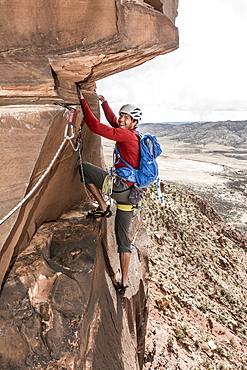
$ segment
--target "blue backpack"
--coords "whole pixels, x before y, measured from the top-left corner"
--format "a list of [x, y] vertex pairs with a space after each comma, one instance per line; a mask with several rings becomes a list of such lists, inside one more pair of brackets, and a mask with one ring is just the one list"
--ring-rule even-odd
[[143, 135], [136, 131], [134, 131], [140, 138], [140, 162], [139, 169], [135, 169], [124, 160], [120, 155], [120, 154], [116, 144], [114, 152], [116, 154], [117, 160], [114, 164], [114, 166], [118, 163], [120, 159], [124, 162], [127, 167], [120, 167], [116, 168], [116, 172], [119, 176], [132, 183], [136, 183], [139, 188], [144, 188], [152, 184], [156, 179], [159, 200], [162, 201], [162, 197], [160, 187], [160, 181], [158, 175], [158, 165], [156, 159], [162, 152], [160, 145], [157, 140], [156, 137], [148, 133], [144, 134]]

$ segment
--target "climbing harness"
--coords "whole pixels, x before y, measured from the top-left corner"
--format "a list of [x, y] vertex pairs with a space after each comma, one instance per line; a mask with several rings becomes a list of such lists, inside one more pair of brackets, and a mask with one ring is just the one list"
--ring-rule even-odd
[[69, 105], [61, 103], [55, 103], [53, 104], [59, 105], [69, 110], [69, 117], [68, 122], [65, 127], [64, 136], [64, 138], [61, 144], [53, 158], [45, 171], [34, 186], [22, 200], [5, 216], [0, 220], [0, 225], [3, 223], [17, 210], [27, 201], [40, 185], [47, 175], [61, 152], [67, 140], [69, 141], [72, 146], [73, 150], [75, 151], [79, 150], [80, 144], [78, 139], [77, 148], [74, 147], [72, 140], [74, 137], [74, 133], [73, 120], [76, 109], [69, 106]]
[[122, 211], [132, 211], [133, 209], [133, 205], [131, 205], [121, 204], [117, 203], [117, 209], [121, 210]]

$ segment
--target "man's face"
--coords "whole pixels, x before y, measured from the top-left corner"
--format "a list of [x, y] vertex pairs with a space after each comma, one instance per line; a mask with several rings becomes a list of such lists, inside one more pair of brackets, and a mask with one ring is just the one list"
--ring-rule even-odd
[[118, 120], [118, 124], [120, 128], [129, 129], [133, 129], [135, 124], [134, 120], [132, 119], [130, 115], [124, 113], [120, 113], [119, 119]]

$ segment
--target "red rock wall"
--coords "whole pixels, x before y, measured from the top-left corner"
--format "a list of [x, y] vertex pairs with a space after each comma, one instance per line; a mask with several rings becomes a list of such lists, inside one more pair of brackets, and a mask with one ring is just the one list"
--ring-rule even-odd
[[[24, 196], [36, 183], [52, 159], [63, 139], [63, 133], [68, 117], [62, 109], [44, 105], [45, 102], [53, 103], [64, 99], [77, 105], [76, 83], [80, 82], [85, 89], [95, 90], [95, 80], [140, 64], [157, 55], [171, 51], [178, 47], [178, 38], [177, 29], [168, 17], [155, 9], [156, 5], [145, 2], [101, 0], [93, 2], [75, 0], [67, 2], [47, 1], [40, 3], [27, 1], [2, 3], [1, 21], [2, 27], [0, 32], [1, 40], [0, 60], [1, 72], [1, 104], [26, 103], [21, 107], [14, 105], [1, 109], [0, 113], [2, 134], [1, 159], [2, 176], [5, 180], [1, 186], [1, 217], [5, 216]], [[9, 218], [2, 226], [0, 253], [1, 272], [0, 281], [3, 277], [12, 257], [28, 243], [38, 226], [43, 222], [56, 217], [85, 197], [78, 178], [76, 165], [78, 157], [68, 142], [52, 171], [42, 186], [26, 204]], [[82, 134], [85, 155], [96, 164], [103, 163], [98, 137], [90, 133], [84, 128]], [[99, 114], [98, 102], [90, 93], [93, 112]], [[79, 108], [75, 124], [76, 137], [82, 119]], [[176, 10], [171, 6], [173, 15]], [[34, 107], [32, 103], [41, 104]]]
[[[1, 148], [1, 157], [7, 165], [1, 167], [1, 178], [6, 180], [1, 185], [1, 209], [2, 215], [6, 215], [12, 209], [30, 192], [48, 167], [64, 139], [64, 134], [69, 116], [68, 111], [63, 108], [54, 108], [50, 106], [41, 109], [37, 107], [25, 112], [25, 108], [19, 107], [13, 107], [6, 109], [6, 113], [1, 115], [4, 131], [4, 144]], [[79, 154], [73, 150], [69, 141], [67, 140], [60, 154], [42, 183], [27, 201], [6, 221], [1, 226], [1, 242], [0, 255], [1, 267], [0, 280], [2, 280], [10, 262], [29, 242], [37, 229], [43, 222], [56, 219], [63, 213], [85, 199], [85, 191], [80, 180], [78, 169]], [[83, 160], [92, 162], [97, 165], [104, 165], [101, 154], [101, 146], [100, 137], [90, 132], [82, 121], [81, 109], [77, 105], [77, 111], [73, 121], [75, 137], [71, 140], [76, 147], [76, 140], [79, 134], [80, 127], [82, 127], [83, 147], [82, 154]], [[87, 98], [93, 110], [99, 114], [98, 101], [94, 102], [92, 93]]]
[[1, 42], [0, 59], [1, 91], [0, 89], [1, 104], [48, 102], [58, 99], [72, 99], [72, 103], [76, 99], [74, 82], [93, 81], [112, 74], [138, 65], [156, 56], [173, 50], [178, 47], [178, 33], [174, 23], [176, 8], [172, 0], [166, 2], [165, 10], [171, 2], [167, 16], [154, 8], [146, 2], [102, 0], [93, 1], [85, 0], [61, 1], [23, 1], [17, 2], [12, 0], [3, 3], [0, 18], [1, 25], [0, 36]]
[[[0, 364], [2, 369], [82, 369], [107, 369], [124, 369], [142, 368], [147, 312], [145, 275], [147, 271], [146, 247], [147, 239], [144, 231], [140, 232], [135, 243], [130, 271], [131, 286], [123, 303], [116, 294], [110, 277], [119, 270], [119, 265], [112, 224], [102, 223], [96, 233], [77, 216], [72, 223], [65, 221], [65, 225], [55, 224], [51, 230], [46, 225], [85, 200], [86, 195], [78, 174], [78, 155], [67, 140], [47, 176], [30, 198], [1, 225], [0, 266], [0, 283], [3, 283], [0, 301]], [[35, 185], [49, 165], [64, 139], [64, 132], [68, 119], [68, 111], [52, 104], [56, 102], [69, 102], [78, 110], [73, 122], [75, 136], [72, 140], [74, 146], [79, 135], [83, 143], [82, 159], [104, 167], [100, 138], [90, 132], [82, 121], [76, 89], [78, 83], [88, 91], [87, 98], [94, 113], [99, 116], [98, 100], [93, 92], [96, 88], [95, 82], [102, 78], [138, 65], [158, 55], [172, 51], [178, 47], [178, 32], [174, 24], [176, 13], [176, 1], [170, 0], [171, 7], [161, 6], [163, 1], [85, 0], [71, 0], [19, 1], [9, 0], [1, 2], [0, 21], [0, 71], [1, 169], [1, 218], [5, 216]], [[58, 234], [61, 240], [52, 257], [50, 247]], [[77, 237], [72, 242], [76, 250], [71, 250], [67, 242], [71, 235]], [[135, 231], [142, 226], [134, 218], [133, 225]], [[77, 271], [77, 264], [85, 264], [85, 271]], [[88, 257], [87, 263], [79, 258], [85, 252]], [[57, 253], [60, 247], [64, 251], [63, 260]], [[41, 235], [39, 227], [43, 230], [48, 230], [46, 235]], [[78, 227], [83, 235], [77, 236]], [[88, 274], [80, 275], [88, 269]], [[106, 351], [105, 340], [109, 345]]]
[[0, 368], [4, 370], [19, 369], [72, 369], [130, 370], [142, 368], [144, 355], [147, 314], [147, 238], [145, 230], [140, 227], [136, 217], [132, 220], [131, 239], [137, 238], [131, 257], [129, 276], [130, 285], [125, 297], [121, 298], [115, 289], [112, 280], [119, 268], [119, 264], [114, 233], [114, 217], [99, 222], [85, 218], [89, 205], [85, 203], [56, 221], [44, 224], [40, 227], [27, 248], [19, 254], [5, 282], [0, 299]]

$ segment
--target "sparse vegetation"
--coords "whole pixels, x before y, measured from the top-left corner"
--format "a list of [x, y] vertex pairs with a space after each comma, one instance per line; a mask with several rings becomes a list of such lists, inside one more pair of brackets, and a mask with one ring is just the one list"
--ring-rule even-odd
[[171, 352], [173, 348], [173, 339], [170, 335], [168, 338], [167, 345], [168, 351]]
[[216, 350], [219, 355], [222, 356], [223, 356], [224, 352], [223, 348], [220, 346], [218, 344]]
[[175, 329], [175, 335], [177, 339], [184, 339], [186, 334], [185, 333], [184, 331], [179, 329]]
[[210, 364], [208, 360], [206, 358], [203, 362], [204, 369], [205, 368], [208, 370], [212, 369], [210, 368]]
[[203, 304], [204, 305], [202, 305], [198, 308], [204, 313], [208, 312], [207, 311], [207, 306]]
[[194, 342], [195, 347], [198, 349], [199, 347], [199, 341], [196, 339]]
[[[155, 263], [150, 264], [150, 269], [153, 273], [150, 278], [165, 291], [169, 298], [170, 304], [165, 310], [161, 307], [156, 307], [168, 322], [173, 322], [173, 335], [169, 335], [166, 348], [169, 353], [176, 353], [176, 345], [187, 349], [193, 353], [192, 348], [203, 356], [204, 351], [211, 352], [217, 354], [209, 360], [205, 358], [204, 362], [200, 364], [203, 368], [215, 370], [222, 369], [233, 369], [228, 357], [234, 363], [238, 363], [241, 370], [243, 358], [238, 352], [234, 337], [228, 337], [229, 343], [219, 340], [210, 348], [206, 342], [212, 341], [212, 333], [216, 325], [222, 325], [222, 330], [226, 327], [230, 331], [234, 330], [234, 334], [239, 336], [241, 341], [247, 342], [245, 338], [246, 329], [242, 323], [247, 321], [245, 305], [247, 298], [246, 290], [242, 288], [242, 278], [246, 272], [247, 257], [243, 249], [237, 245], [235, 239], [224, 236], [226, 248], [219, 243], [219, 238], [224, 232], [222, 221], [214, 214], [209, 205], [198, 197], [184, 190], [176, 189], [171, 185], [165, 185], [165, 206], [156, 202], [156, 192], [147, 192], [147, 199], [145, 204], [144, 221], [151, 240], [150, 249], [150, 256]], [[195, 316], [207, 322], [202, 329], [200, 325], [196, 327], [190, 314], [194, 312], [198, 312]], [[154, 216], [153, 206], [149, 207], [150, 201], [159, 210]], [[180, 315], [185, 313], [185, 307], [190, 308], [187, 312], [187, 319]], [[216, 362], [220, 358], [224, 358], [224, 364]], [[178, 328], [176, 318], [183, 324]], [[162, 358], [167, 358], [163, 349]], [[198, 370], [202, 368], [198, 366]]]

